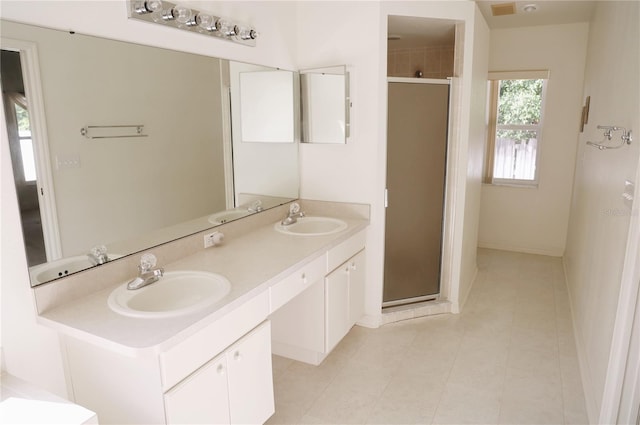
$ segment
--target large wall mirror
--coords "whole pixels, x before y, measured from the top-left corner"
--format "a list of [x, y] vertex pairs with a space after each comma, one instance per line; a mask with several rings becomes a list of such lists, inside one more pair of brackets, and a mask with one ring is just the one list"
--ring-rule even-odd
[[[1, 21], [2, 49], [2, 87], [12, 158], [32, 286], [90, 267], [102, 259], [101, 246], [106, 247], [106, 255], [112, 260], [296, 199], [299, 192], [298, 145], [296, 138], [270, 143], [249, 142], [238, 139], [242, 125], [239, 81], [243, 72], [280, 73], [278, 80], [297, 84], [297, 73], [238, 63], [216, 58], [98, 38], [5, 21]], [[25, 61], [13, 43], [17, 40], [37, 45], [41, 99], [35, 98], [28, 88], [35, 73], [24, 69]], [[297, 94], [282, 99], [284, 126], [296, 126]], [[34, 123], [33, 117], [40, 106], [46, 122]]]

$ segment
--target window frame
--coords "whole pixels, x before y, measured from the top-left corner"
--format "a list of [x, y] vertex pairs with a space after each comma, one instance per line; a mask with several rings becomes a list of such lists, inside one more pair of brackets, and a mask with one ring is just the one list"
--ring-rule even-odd
[[[17, 134], [17, 143], [20, 148], [20, 162], [21, 166], [20, 169], [22, 181], [24, 184], [33, 186], [37, 184], [37, 169], [35, 157], [35, 149], [31, 127], [31, 118], [26, 104], [23, 104], [12, 97], [10, 97], [11, 106], [13, 107], [11, 118], [14, 120], [13, 125], [15, 125]], [[27, 179], [24, 157], [24, 150], [22, 144], [23, 139], [29, 141], [33, 157], [33, 166], [36, 171], [36, 176], [32, 179]], [[18, 122], [18, 114], [17, 107], [24, 109], [29, 117], [29, 136], [24, 136], [20, 135], [20, 130]]]
[[[535, 70], [533, 71], [505, 71], [488, 73], [488, 101], [487, 108], [488, 112], [487, 143], [485, 161], [484, 184], [524, 187], [538, 187], [539, 181], [539, 168], [542, 146], [544, 127], [547, 91], [549, 76], [549, 70]], [[496, 135], [498, 130], [525, 130], [537, 131], [537, 140], [534, 176], [533, 180], [502, 178], [497, 178], [493, 176], [495, 160]], [[497, 124], [500, 80], [536, 80], [543, 80], [541, 102], [540, 121], [536, 124]]]

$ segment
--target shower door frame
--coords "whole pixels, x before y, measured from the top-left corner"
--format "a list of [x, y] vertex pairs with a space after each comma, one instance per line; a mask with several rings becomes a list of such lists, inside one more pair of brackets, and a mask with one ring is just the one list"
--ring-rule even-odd
[[[452, 135], [453, 110], [454, 92], [454, 81], [455, 77], [449, 77], [445, 79], [415, 78], [397, 77], [387, 77], [387, 89], [391, 83], [425, 84], [444, 85], [449, 86], [448, 97], [447, 124], [447, 131], [445, 153], [444, 195], [442, 213], [442, 223], [439, 272], [438, 293], [434, 294], [382, 302], [382, 308], [395, 307], [424, 302], [441, 300], [443, 293], [443, 282], [448, 274], [446, 265], [449, 255], [446, 248], [447, 244], [449, 230], [447, 217], [450, 203], [449, 197], [450, 183], [450, 162]], [[386, 182], [385, 183], [385, 192], [384, 196], [385, 218], [386, 220], [386, 210], [388, 207], [388, 200]], [[387, 109], [388, 107], [388, 95], [387, 97]], [[387, 230], [385, 225], [385, 236]]]

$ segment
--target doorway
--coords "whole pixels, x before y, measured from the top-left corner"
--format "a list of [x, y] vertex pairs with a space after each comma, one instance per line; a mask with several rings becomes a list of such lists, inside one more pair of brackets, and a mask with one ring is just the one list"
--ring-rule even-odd
[[26, 253], [29, 266], [40, 264], [47, 261], [43, 231], [38, 198], [37, 175], [28, 102], [26, 98], [19, 52], [2, 50], [0, 59], [1, 69], [2, 97], [5, 110], [6, 124], [14, 176], [24, 238], [26, 245]]
[[388, 306], [437, 298], [439, 293], [442, 252], [442, 239], [447, 143], [449, 85], [446, 79], [443, 83], [423, 82], [388, 82], [388, 93], [387, 200], [385, 242], [384, 293], [383, 306]]
[[13, 171], [20, 211], [21, 221], [27, 256], [28, 265], [32, 266], [61, 258], [62, 253], [49, 155], [47, 132], [39, 68], [37, 47], [35, 43], [16, 39], [0, 38], [1, 53], [0, 64], [0, 80], [7, 133], [9, 143]]
[[450, 82], [454, 74], [455, 22], [433, 19], [389, 16], [387, 158], [385, 240], [383, 308], [439, 299], [441, 284], [449, 118]]

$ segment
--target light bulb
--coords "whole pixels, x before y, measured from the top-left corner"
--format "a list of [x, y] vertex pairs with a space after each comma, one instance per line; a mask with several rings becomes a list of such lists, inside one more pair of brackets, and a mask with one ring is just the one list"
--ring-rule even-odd
[[149, 0], [147, 1], [136, 1], [134, 4], [134, 11], [138, 14], [144, 14], [153, 13], [162, 10], [162, 0]]
[[191, 9], [188, 8], [180, 5], [176, 5], [172, 10], [174, 16], [177, 22], [178, 22], [182, 24], [188, 24], [189, 21], [191, 21], [192, 13]]
[[168, 9], [162, 11], [162, 19], [166, 21], [171, 21], [175, 19], [176, 17], [176, 15], [174, 13], [174, 9]]
[[239, 36], [240, 39], [245, 40], [252, 40], [257, 38], [258, 34], [255, 30], [236, 26], [234, 29], [235, 34]]
[[226, 36], [231, 36], [235, 35], [235, 28], [233, 24], [229, 22], [222, 19], [218, 19], [216, 23], [216, 29], [222, 34]]
[[163, 10], [163, 5], [162, 0], [147, 0], [149, 1], [145, 1], [145, 6], [147, 10], [151, 13], [153, 13], [158, 12]]
[[216, 31], [216, 18], [212, 16], [207, 14], [200, 13], [195, 16], [195, 23], [202, 29], [209, 32]]

